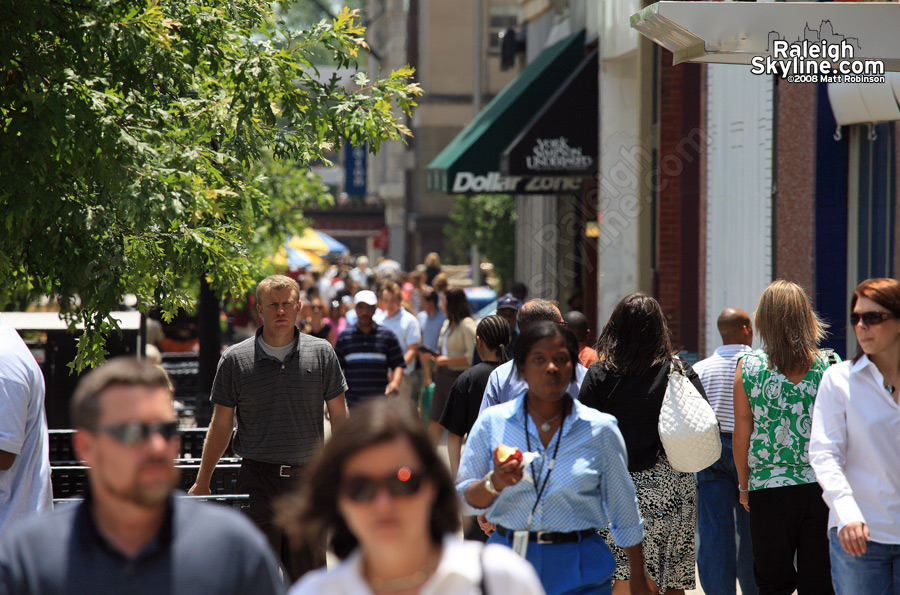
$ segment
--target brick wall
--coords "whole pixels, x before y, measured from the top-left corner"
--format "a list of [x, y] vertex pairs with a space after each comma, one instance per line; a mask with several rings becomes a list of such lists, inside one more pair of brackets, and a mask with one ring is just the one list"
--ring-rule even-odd
[[675, 347], [694, 352], [699, 350], [700, 326], [700, 263], [699, 259], [700, 237], [700, 156], [685, 147], [685, 140], [690, 138], [690, 132], [700, 126], [700, 97], [701, 65], [684, 63], [673, 67], [671, 53], [660, 48], [658, 75], [658, 128], [656, 256], [656, 295], [668, 319]]
[[815, 295], [815, 230], [816, 86], [807, 84], [778, 84], [776, 88], [776, 131], [790, 131], [790, 134], [778, 134], [776, 140], [777, 170], [777, 190], [775, 230], [774, 239], [776, 251], [775, 278], [790, 280], [803, 286], [811, 295]]

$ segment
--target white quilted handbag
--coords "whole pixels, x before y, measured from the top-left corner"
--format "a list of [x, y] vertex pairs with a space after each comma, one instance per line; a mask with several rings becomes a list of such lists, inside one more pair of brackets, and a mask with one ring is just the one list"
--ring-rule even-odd
[[674, 469], [684, 472], [697, 472], [715, 463], [721, 457], [721, 444], [718, 423], [713, 409], [680, 368], [673, 364], [670, 374], [659, 417], [658, 432], [669, 462]]

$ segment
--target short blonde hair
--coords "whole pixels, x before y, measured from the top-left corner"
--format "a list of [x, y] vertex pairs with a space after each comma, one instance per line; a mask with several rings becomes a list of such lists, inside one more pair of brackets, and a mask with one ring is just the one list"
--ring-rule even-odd
[[784, 372], [790, 372], [798, 369], [811, 367], [818, 351], [818, 345], [826, 336], [827, 323], [823, 322], [811, 306], [809, 297], [803, 288], [795, 283], [783, 280], [776, 280], [765, 289], [760, 297], [754, 318], [757, 333], [764, 343], [764, 349], [769, 359], [769, 366]]
[[436, 267], [440, 266], [441, 262], [439, 254], [436, 252], [431, 252], [426, 256], [424, 260], [424, 264], [428, 267]]
[[300, 292], [300, 288], [298, 283], [293, 279], [284, 275], [271, 275], [262, 280], [257, 286], [256, 295], [257, 302], [261, 302], [261, 296], [264, 292], [268, 292], [273, 290], [277, 291], [289, 288], [294, 291], [299, 302]]

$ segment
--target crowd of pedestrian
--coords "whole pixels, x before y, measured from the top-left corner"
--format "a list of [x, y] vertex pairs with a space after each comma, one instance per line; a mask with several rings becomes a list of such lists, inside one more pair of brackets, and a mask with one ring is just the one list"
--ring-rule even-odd
[[[433, 253], [409, 275], [395, 261], [358, 258], [355, 265], [298, 280], [276, 274], [260, 282], [253, 300], [260, 327], [222, 353], [210, 398], [215, 407], [192, 495], [208, 495], [211, 474], [229, 442], [241, 461], [237, 489], [248, 496], [245, 518], [172, 496], [177, 435], [171, 390], [158, 368], [127, 360], [112, 361], [84, 378], [73, 401], [77, 454], [91, 465], [88, 491], [82, 505], [22, 520], [48, 507], [47, 476], [40, 455], [47, 431], [33, 395], [44, 392], [20, 347], [0, 351], [0, 484], [15, 497], [0, 496], [0, 593], [109, 592], [185, 592], [207, 587], [218, 592], [453, 594], [460, 593], [682, 593], [695, 587], [695, 567], [706, 594], [757, 594], [900, 594], [900, 281], [868, 279], [851, 296], [849, 319], [860, 349], [849, 362], [820, 347], [827, 330], [801, 286], [776, 280], [763, 291], [754, 314], [730, 307], [717, 317], [722, 346], [692, 367], [679, 355], [658, 300], [641, 292], [624, 296], [593, 341], [586, 316], [573, 308], [563, 317], [556, 302], [509, 293], [498, 298], [496, 314], [475, 320], [465, 292], [449, 283]], [[715, 412], [721, 441], [720, 460], [695, 474], [674, 469], [659, 435], [660, 414], [673, 370], [685, 376]], [[436, 455], [446, 429], [449, 467]], [[325, 570], [327, 549], [341, 562]], [[332, 438], [325, 444], [325, 418], [331, 422]], [[753, 350], [754, 328], [762, 346]]]

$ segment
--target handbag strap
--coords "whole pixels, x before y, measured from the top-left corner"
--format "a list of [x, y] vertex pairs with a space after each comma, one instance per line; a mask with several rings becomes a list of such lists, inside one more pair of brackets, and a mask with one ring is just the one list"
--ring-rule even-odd
[[670, 372], [669, 377], [673, 373], [679, 373], [686, 377], [687, 373], [681, 358], [675, 357], [670, 366]]

